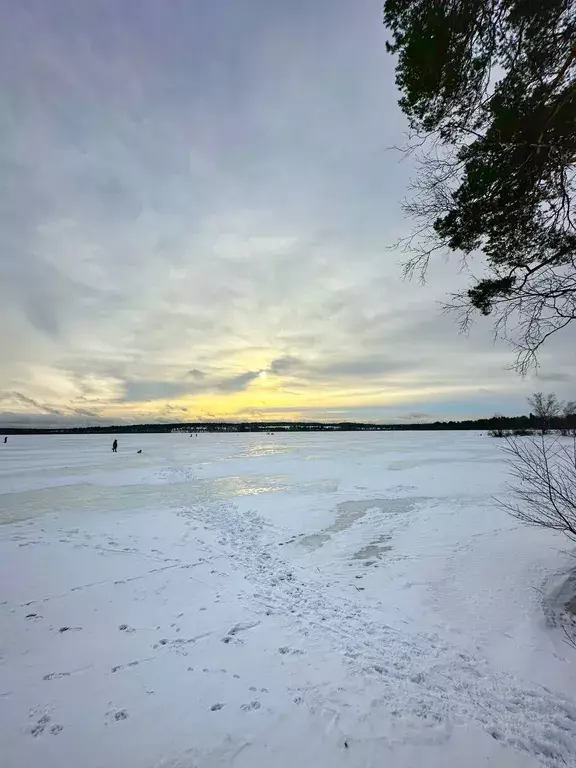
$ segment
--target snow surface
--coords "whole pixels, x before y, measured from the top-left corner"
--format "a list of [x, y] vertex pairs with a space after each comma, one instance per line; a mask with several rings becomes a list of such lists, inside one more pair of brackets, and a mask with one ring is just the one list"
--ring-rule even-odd
[[507, 477], [499, 442], [478, 433], [388, 433], [349, 434], [213, 435], [120, 435], [118, 454], [112, 454], [110, 436], [11, 437], [0, 449], [0, 761], [2, 768], [82, 766], [86, 768], [341, 767], [576, 766], [576, 652], [552, 625], [548, 595], [561, 593], [571, 561], [563, 538], [519, 525], [493, 502]]

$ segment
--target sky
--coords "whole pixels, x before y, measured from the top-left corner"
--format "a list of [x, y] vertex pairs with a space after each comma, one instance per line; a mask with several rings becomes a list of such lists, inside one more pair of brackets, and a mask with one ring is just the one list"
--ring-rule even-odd
[[0, 427], [226, 419], [297, 419], [401, 422], [527, 412], [525, 396], [537, 389], [575, 398], [574, 335], [554, 338], [541, 358], [539, 373], [524, 380], [506, 368], [513, 362], [510, 347], [494, 342], [489, 321], [477, 324], [468, 337], [439, 308], [447, 293], [467, 284], [455, 261], [435, 263], [426, 286], [401, 280], [401, 252], [393, 245], [413, 227], [400, 208], [415, 169], [390, 147], [404, 143], [406, 128], [394, 82], [394, 60], [386, 53], [381, 0], [244, 0], [240, 3], [223, 0], [0, 0], [0, 242]]

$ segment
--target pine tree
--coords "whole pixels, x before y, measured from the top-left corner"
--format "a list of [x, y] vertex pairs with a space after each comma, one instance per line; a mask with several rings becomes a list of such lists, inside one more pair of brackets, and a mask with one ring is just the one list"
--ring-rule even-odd
[[460, 310], [465, 326], [475, 311], [494, 317], [497, 330], [517, 344], [516, 366], [524, 373], [535, 362], [539, 347], [549, 336], [576, 319], [576, 212], [574, 208], [576, 144], [576, 1], [563, 0], [385, 0], [384, 21], [393, 38], [386, 46], [397, 57], [396, 82], [402, 93], [400, 104], [421, 150], [416, 193], [405, 209], [419, 221], [414, 234], [404, 242], [409, 254], [404, 270], [425, 276], [432, 255], [440, 251], [460, 252], [464, 260], [482, 258], [485, 272], [472, 279], [467, 290], [453, 297], [449, 305]]

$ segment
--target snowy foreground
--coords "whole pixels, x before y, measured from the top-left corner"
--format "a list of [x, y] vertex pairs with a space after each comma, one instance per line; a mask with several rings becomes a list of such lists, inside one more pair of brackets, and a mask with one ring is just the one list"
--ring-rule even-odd
[[287, 768], [497, 766], [576, 766], [576, 653], [552, 622], [553, 600], [571, 563], [564, 539], [518, 525], [493, 503], [506, 478], [500, 442], [476, 433], [367, 433], [351, 434], [119, 436], [119, 454], [112, 454], [109, 436], [12, 437], [0, 449], [0, 765], [4, 768], [207, 768], [218, 766]]

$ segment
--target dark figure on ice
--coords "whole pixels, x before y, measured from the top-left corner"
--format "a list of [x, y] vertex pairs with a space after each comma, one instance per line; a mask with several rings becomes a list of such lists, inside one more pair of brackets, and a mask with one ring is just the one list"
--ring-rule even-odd
[[5, 436], [4, 439], [4, 444], [8, 443], [7, 442], [7, 436]]
[[112, 446], [112, 450], [113, 452], [117, 452], [118, 443], [116, 439], [114, 439]]

